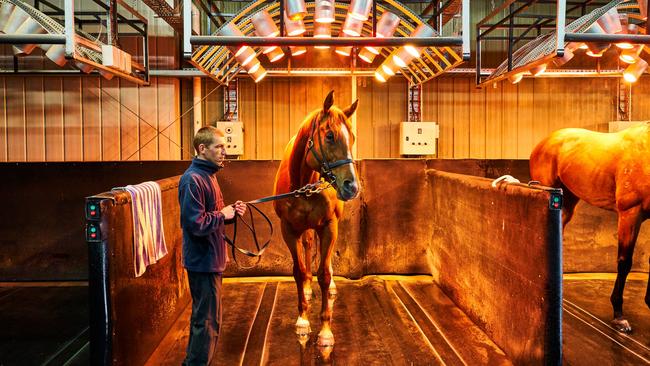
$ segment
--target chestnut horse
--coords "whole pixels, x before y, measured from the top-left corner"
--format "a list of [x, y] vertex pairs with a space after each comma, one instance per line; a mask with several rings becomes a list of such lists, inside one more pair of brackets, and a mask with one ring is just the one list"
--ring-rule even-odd
[[291, 253], [293, 261], [293, 273], [297, 287], [299, 316], [296, 325], [296, 333], [302, 336], [309, 334], [310, 328], [308, 317], [309, 303], [311, 296], [311, 247], [314, 240], [314, 229], [320, 240], [320, 262], [317, 274], [322, 296], [321, 319], [321, 329], [318, 339], [318, 346], [331, 346], [335, 343], [330, 324], [332, 315], [332, 300], [336, 293], [332, 275], [332, 255], [338, 232], [338, 223], [343, 213], [343, 202], [357, 197], [359, 193], [359, 186], [352, 158], [351, 150], [354, 140], [349, 119], [357, 109], [357, 102], [342, 110], [333, 105], [333, 90], [325, 99], [323, 107], [310, 113], [302, 123], [296, 135], [289, 141], [275, 179], [274, 190], [276, 195], [296, 190], [308, 184], [318, 182], [322, 177], [331, 185], [320, 193], [305, 197], [294, 197], [274, 202], [274, 208], [281, 221], [282, 236]]
[[[631, 332], [631, 326], [623, 316], [623, 293], [626, 279], [632, 266], [632, 257], [640, 226], [650, 212], [650, 165], [647, 160], [650, 155], [650, 121], [615, 133], [602, 133], [576, 128], [569, 128], [556, 131], [537, 145], [530, 157], [530, 177], [544, 185], [562, 188], [564, 193], [563, 228], [570, 221], [577, 203], [581, 199], [592, 205], [618, 213], [618, 239], [617, 276], [610, 300], [613, 307], [613, 317], [612, 323], [620, 332]], [[650, 287], [646, 290], [645, 302], [650, 307]]]

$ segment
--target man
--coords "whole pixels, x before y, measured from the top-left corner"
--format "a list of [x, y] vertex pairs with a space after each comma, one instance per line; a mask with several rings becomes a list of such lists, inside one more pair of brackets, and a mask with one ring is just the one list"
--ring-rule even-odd
[[223, 138], [224, 134], [216, 128], [211, 126], [201, 128], [195, 135], [193, 142], [197, 155], [180, 179], [179, 186], [179, 194], [181, 225], [183, 232], [183, 264], [187, 271], [192, 301], [192, 312], [190, 324], [190, 334], [184, 366], [207, 365], [212, 357], [216, 348], [221, 322], [221, 296], [222, 274], [226, 267], [227, 253], [223, 236], [225, 223], [235, 218], [235, 214], [244, 215], [246, 208], [246, 204], [238, 200], [235, 204], [224, 207], [223, 197], [215, 175], [223, 166], [223, 161], [226, 155]]

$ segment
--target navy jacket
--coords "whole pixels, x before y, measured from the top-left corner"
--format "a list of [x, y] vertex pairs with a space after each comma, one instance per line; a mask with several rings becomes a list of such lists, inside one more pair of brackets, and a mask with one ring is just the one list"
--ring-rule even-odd
[[183, 264], [187, 270], [198, 272], [206, 272], [221, 273], [225, 270], [227, 257], [226, 246], [224, 239], [224, 216], [220, 211], [224, 206], [223, 197], [215, 175], [220, 167], [206, 160], [194, 158], [190, 166], [180, 178], [179, 187], [180, 218], [183, 231]]

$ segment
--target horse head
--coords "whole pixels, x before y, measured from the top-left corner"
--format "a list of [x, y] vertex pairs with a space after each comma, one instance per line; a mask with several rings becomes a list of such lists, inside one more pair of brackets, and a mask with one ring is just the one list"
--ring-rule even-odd
[[358, 100], [353, 103], [345, 109], [340, 109], [333, 105], [334, 99], [332, 90], [325, 99], [322, 111], [315, 113], [311, 123], [311, 131], [307, 146], [306, 162], [309, 167], [318, 172], [329, 182], [333, 185], [336, 190], [338, 199], [345, 201], [352, 199], [358, 196], [360, 189], [353, 161], [351, 148], [355, 139], [349, 119], [355, 112], [358, 104]]

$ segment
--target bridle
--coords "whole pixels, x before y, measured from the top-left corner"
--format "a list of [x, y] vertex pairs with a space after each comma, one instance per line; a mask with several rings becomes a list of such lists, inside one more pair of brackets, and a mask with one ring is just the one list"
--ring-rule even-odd
[[[350, 158], [339, 160], [331, 163], [326, 160], [323, 148], [323, 142], [321, 137], [318, 133], [318, 128], [323, 121], [328, 117], [328, 112], [323, 112], [323, 117], [317, 121], [319, 123], [313, 123], [310, 136], [307, 142], [307, 148], [318, 162], [320, 167], [320, 174], [326, 181], [336, 187], [336, 176], [332, 170], [337, 167], [347, 164], [352, 164], [353, 160]], [[318, 134], [320, 157], [319, 157], [314, 148], [314, 134]]]

